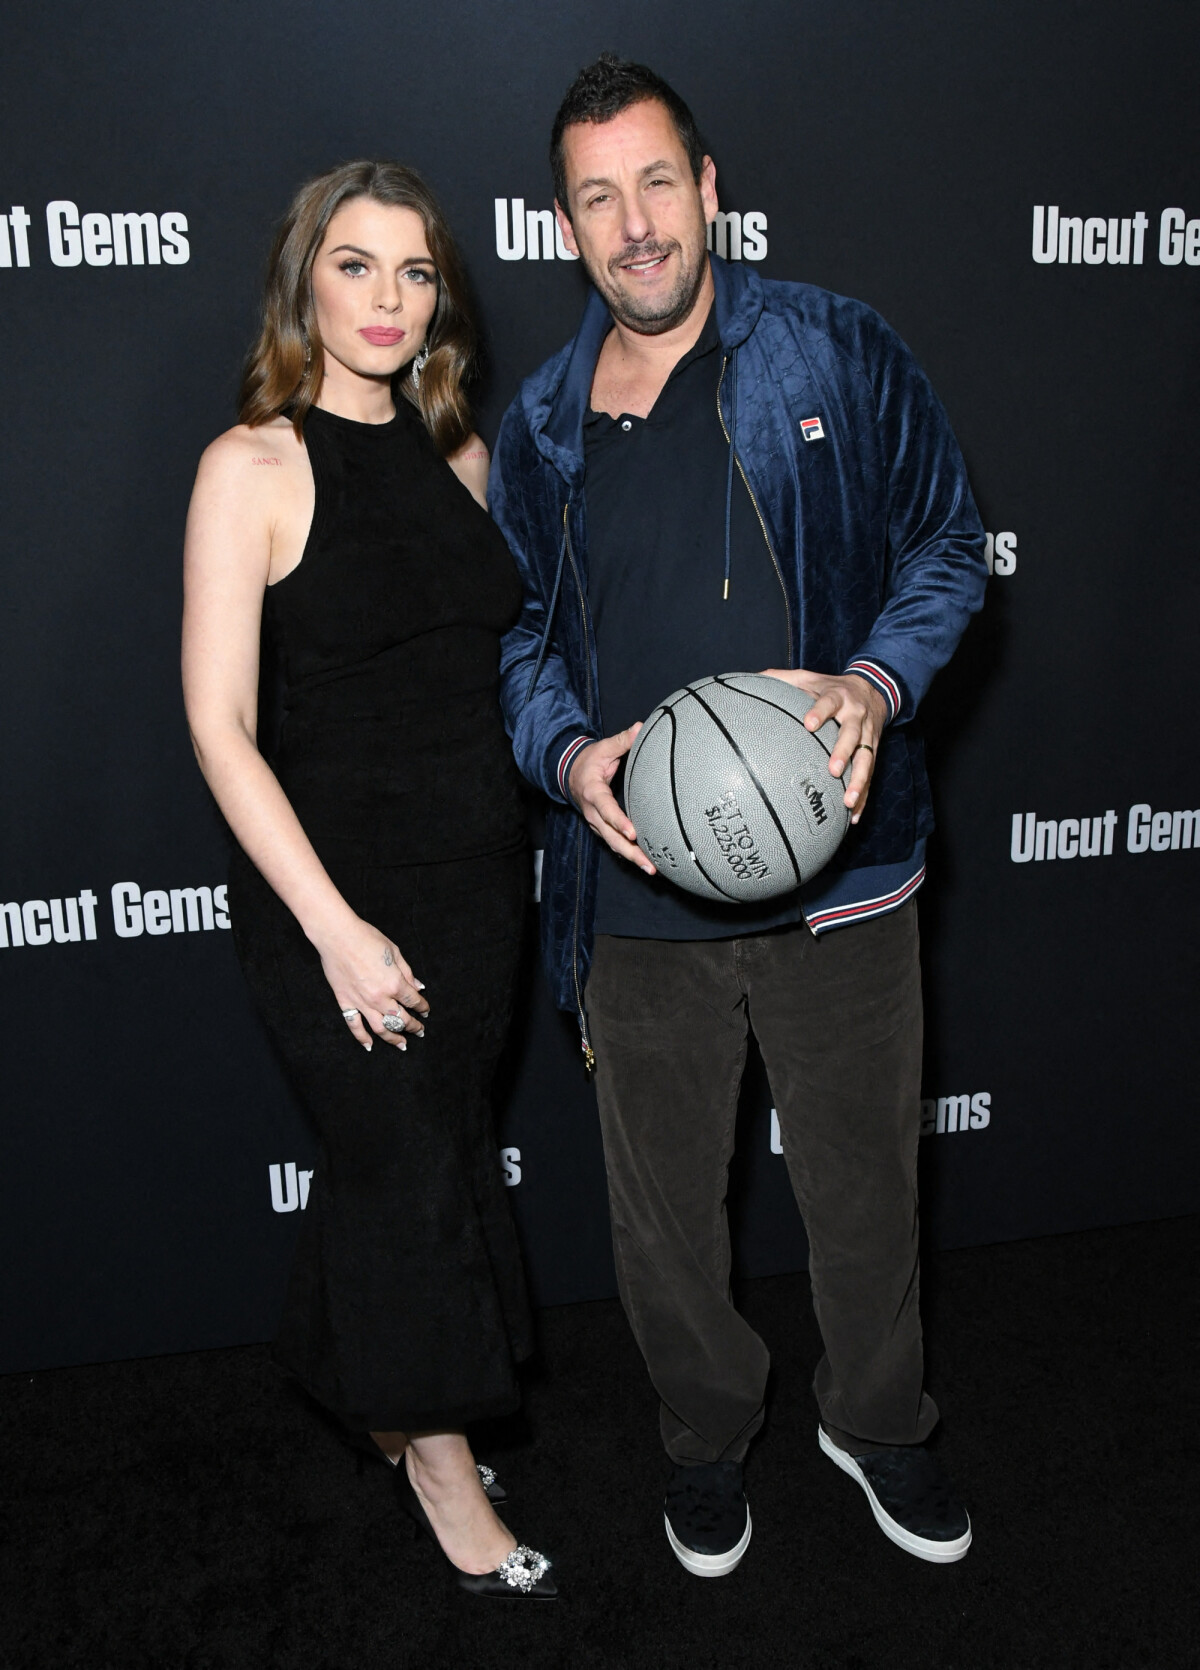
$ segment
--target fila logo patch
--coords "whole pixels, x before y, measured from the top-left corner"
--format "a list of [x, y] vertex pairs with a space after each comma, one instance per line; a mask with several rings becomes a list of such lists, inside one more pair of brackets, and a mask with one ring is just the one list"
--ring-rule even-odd
[[809, 442], [826, 439], [820, 416], [814, 416], [801, 420], [800, 427], [805, 440]]

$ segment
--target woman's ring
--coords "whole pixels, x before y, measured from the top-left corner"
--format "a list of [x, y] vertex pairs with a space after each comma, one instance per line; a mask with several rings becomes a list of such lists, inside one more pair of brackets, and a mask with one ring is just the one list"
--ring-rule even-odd
[[351, 1021], [359, 1015], [360, 1011], [355, 1008], [343, 1008], [341, 1011], [342, 1016], [347, 1022]]
[[383, 1027], [390, 1032], [396, 1034], [403, 1033], [405, 1029], [405, 1015], [396, 1013], [382, 1015]]

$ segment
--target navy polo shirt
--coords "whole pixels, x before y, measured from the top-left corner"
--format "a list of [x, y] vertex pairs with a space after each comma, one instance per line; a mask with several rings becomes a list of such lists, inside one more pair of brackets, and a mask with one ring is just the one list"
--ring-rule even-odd
[[[730, 593], [724, 598], [726, 485], [730, 450], [716, 400], [725, 360], [711, 309], [696, 345], [678, 361], [647, 418], [588, 412], [584, 427], [589, 602], [597, 647], [600, 706], [605, 733], [611, 735], [646, 717], [661, 700], [685, 684], [710, 675], [788, 665], [786, 607], [783, 586], [749, 491], [735, 465], [731, 511]], [[760, 906], [724, 904], [697, 898], [660, 876], [649, 877], [602, 845], [594, 931], [630, 937], [701, 939], [737, 936], [801, 920], [798, 891]], [[623, 803], [621, 773], [612, 786]]]

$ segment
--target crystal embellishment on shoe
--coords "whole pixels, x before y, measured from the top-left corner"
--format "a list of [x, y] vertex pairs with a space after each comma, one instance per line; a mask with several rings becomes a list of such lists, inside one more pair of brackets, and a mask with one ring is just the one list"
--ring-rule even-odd
[[482, 1574], [469, 1573], [454, 1565], [440, 1545], [428, 1515], [409, 1479], [406, 1468], [402, 1467], [397, 1472], [397, 1489], [402, 1506], [413, 1526], [413, 1534], [421, 1533], [433, 1543], [450, 1569], [459, 1588], [481, 1598], [504, 1598], [529, 1597], [533, 1599], [555, 1599], [558, 1592], [554, 1578], [549, 1575], [551, 1563], [544, 1555], [526, 1545], [518, 1545], [497, 1568]]
[[496, 1483], [496, 1474], [494, 1469], [484, 1463], [477, 1463], [476, 1468], [485, 1491], [489, 1490]]
[[518, 1545], [496, 1569], [496, 1574], [512, 1587], [527, 1594], [531, 1592], [550, 1567], [550, 1561], [542, 1554], [526, 1545]]

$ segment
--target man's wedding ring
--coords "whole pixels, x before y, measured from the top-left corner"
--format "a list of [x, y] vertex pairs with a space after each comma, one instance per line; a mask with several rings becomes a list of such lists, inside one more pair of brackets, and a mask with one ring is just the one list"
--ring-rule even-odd
[[343, 1008], [341, 1011], [342, 1016], [347, 1022], [351, 1021], [359, 1015], [359, 1010], [355, 1008]]
[[384, 1014], [382, 1018], [384, 1028], [390, 1032], [396, 1034], [403, 1033], [405, 1029], [405, 1016], [401, 1014]]

